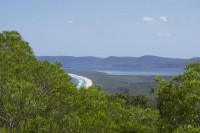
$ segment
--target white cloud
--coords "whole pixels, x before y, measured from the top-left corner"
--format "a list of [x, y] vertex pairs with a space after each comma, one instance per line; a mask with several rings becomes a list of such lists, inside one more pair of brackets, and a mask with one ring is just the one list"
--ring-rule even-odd
[[156, 23], [156, 21], [153, 17], [145, 16], [144, 16], [142, 20], [145, 22], [150, 23]]
[[168, 21], [167, 17], [163, 16], [162, 16], [158, 19], [162, 22], [167, 22]]
[[70, 24], [74, 24], [76, 23], [72, 20], [68, 20], [67, 23]]
[[167, 37], [172, 35], [169, 33], [158, 33], [158, 36], [163, 37]]
[[167, 22], [168, 20], [169, 19], [165, 16], [162, 16], [158, 19], [157, 20], [152, 17], [146, 16], [145, 16], [141, 19], [145, 22], [150, 23], [150, 24], [155, 23], [160, 21], [161, 22]]

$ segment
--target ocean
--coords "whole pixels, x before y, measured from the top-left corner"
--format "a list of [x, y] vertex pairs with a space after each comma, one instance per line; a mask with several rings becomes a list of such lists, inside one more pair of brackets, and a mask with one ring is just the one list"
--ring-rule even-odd
[[77, 88], [80, 88], [86, 85], [86, 83], [83, 79], [78, 76], [73, 74], [69, 74], [69, 76], [72, 78], [71, 82], [77, 85]]

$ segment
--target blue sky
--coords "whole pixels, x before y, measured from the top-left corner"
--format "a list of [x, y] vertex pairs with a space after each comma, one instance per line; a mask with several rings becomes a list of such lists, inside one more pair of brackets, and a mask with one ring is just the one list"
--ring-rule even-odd
[[0, 31], [7, 30], [16, 30], [20, 32], [25, 40], [28, 41], [33, 50], [36, 55], [46, 55], [89, 56], [107, 57], [108, 56], [135, 56], [152, 55], [177, 58], [183, 58], [200, 57], [200, 0], [31, 0], [33, 1], [27, 0], [1, 0], [0, 9]]

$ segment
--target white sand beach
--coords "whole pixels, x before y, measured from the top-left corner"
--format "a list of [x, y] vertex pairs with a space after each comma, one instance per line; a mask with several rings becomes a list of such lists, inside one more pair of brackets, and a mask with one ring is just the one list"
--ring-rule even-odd
[[77, 85], [77, 88], [83, 87], [83, 86], [87, 88], [91, 86], [92, 86], [92, 80], [87, 78], [88, 77], [85, 77], [78, 75], [70, 73], [68, 73], [69, 76], [78, 80], [79, 81]]

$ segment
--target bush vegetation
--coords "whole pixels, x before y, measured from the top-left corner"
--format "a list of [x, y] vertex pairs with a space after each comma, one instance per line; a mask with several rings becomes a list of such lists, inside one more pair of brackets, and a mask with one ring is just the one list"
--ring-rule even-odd
[[126, 94], [110, 94], [103, 92], [99, 86], [93, 86], [87, 89], [85, 88], [77, 89], [75, 85], [71, 83], [71, 79], [64, 71], [59, 63], [52, 64], [46, 61], [38, 61], [34, 55], [32, 50], [28, 44], [17, 31], [3, 31], [0, 35], [0, 132], [70, 132], [74, 133], [79, 132], [98, 132], [103, 133], [128, 132], [143, 133], [166, 132], [200, 132], [200, 63], [191, 63], [186, 66], [187, 73], [176, 76], [171, 81], [166, 81], [160, 77], [156, 79], [159, 85], [159, 89], [154, 91], [158, 94], [157, 109], [153, 108], [147, 99], [141, 95], [134, 96]]

